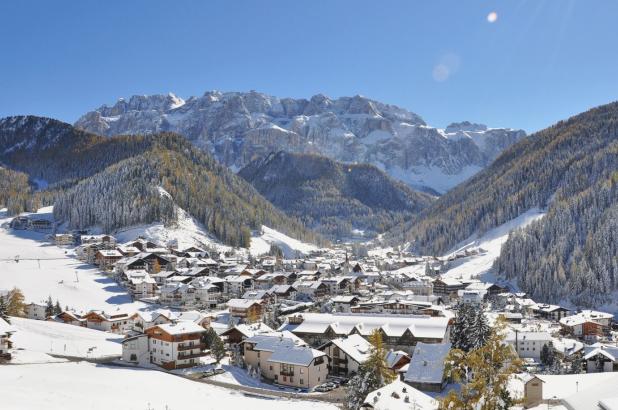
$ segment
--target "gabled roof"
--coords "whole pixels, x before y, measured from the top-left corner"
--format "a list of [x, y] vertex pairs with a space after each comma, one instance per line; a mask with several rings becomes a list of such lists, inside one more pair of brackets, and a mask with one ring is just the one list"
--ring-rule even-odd
[[427, 383], [442, 383], [444, 375], [445, 364], [445, 360], [451, 348], [451, 343], [429, 344], [419, 342], [415, 347], [413, 353], [412, 358], [407, 371], [404, 377], [404, 381], [408, 382]]
[[353, 334], [346, 337], [333, 339], [330, 343], [332, 343], [358, 363], [361, 364], [365, 362], [369, 358], [372, 346], [365, 338], [357, 334]]
[[177, 335], [197, 333], [201, 333], [206, 331], [203, 327], [193, 322], [183, 321], [182, 322], [165, 324], [158, 325], [154, 326], [171, 335]]
[[304, 366], [308, 366], [316, 357], [327, 356], [324, 352], [312, 348], [307, 346], [279, 346], [272, 354], [268, 361], [268, 362], [283, 363]]

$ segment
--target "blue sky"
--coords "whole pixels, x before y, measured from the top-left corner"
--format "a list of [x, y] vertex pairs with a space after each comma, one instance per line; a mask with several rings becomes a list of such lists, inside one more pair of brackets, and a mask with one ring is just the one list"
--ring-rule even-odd
[[[134, 94], [175, 93], [182, 97], [202, 94], [205, 90], [240, 91], [252, 89], [279, 96], [306, 97], [319, 93], [335, 96], [360, 94], [406, 108], [421, 115], [429, 124], [442, 127], [453, 121], [472, 120], [494, 126], [511, 126], [533, 131], [591, 107], [618, 99], [618, 1], [574, 0], [480, 1], [432, 1], [294, 0], [200, 1], [108, 0], [104, 1], [18, 0], [0, 3], [0, 115], [31, 114], [50, 116], [73, 123], [83, 112]], [[497, 18], [491, 23], [487, 16], [495, 11]]]

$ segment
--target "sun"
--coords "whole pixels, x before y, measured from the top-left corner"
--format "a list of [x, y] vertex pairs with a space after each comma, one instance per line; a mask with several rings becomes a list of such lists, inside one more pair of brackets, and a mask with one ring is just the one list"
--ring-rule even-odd
[[497, 13], [494, 10], [487, 15], [487, 20], [489, 23], [493, 23], [497, 21], [498, 17]]

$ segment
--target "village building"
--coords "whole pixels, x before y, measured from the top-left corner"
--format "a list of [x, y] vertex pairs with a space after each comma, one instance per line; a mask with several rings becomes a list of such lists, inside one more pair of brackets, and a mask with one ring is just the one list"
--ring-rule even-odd
[[551, 335], [547, 332], [525, 331], [513, 331], [508, 333], [505, 339], [505, 342], [512, 346], [519, 357], [523, 359], [532, 359], [539, 363], [542, 349], [552, 341]]
[[227, 303], [228, 308], [231, 316], [240, 319], [240, 320], [252, 322], [262, 320], [263, 308], [262, 304], [260, 300], [250, 299], [230, 299]]
[[587, 373], [610, 372], [614, 372], [618, 371], [618, 346], [607, 346], [599, 343], [585, 347], [585, 354], [583, 358], [586, 363], [586, 369]]
[[318, 348], [328, 355], [330, 367], [330, 373], [336, 376], [351, 377], [358, 373], [360, 365], [364, 363], [369, 358], [372, 346], [368, 341], [358, 334], [353, 334], [348, 336], [334, 339]]
[[386, 348], [397, 350], [409, 350], [419, 342], [432, 343], [440, 343], [449, 341], [449, 318], [419, 315], [358, 314], [334, 313], [301, 313], [288, 316], [283, 328], [290, 331], [313, 346], [320, 346], [333, 339], [357, 333], [367, 339], [375, 329], [380, 331]]
[[277, 336], [257, 335], [241, 341], [245, 365], [253, 369], [258, 369], [261, 376], [272, 382], [286, 386], [307, 389], [312, 388], [326, 381], [328, 373], [328, 361], [325, 352], [302, 345], [296, 340], [289, 338]]
[[421, 391], [441, 392], [447, 384], [447, 378], [445, 372], [445, 360], [451, 348], [451, 343], [428, 344], [419, 342], [414, 348], [411, 360], [409, 364], [408, 369], [404, 376], [404, 382]]
[[30, 319], [39, 320], [44, 320], [47, 318], [46, 309], [46, 304], [28, 303], [30, 304], [25, 305], [25, 309], [26, 317]]
[[[196, 323], [183, 321], [182, 322], [156, 325], [145, 330], [145, 333], [148, 337], [148, 349], [150, 362], [168, 370], [181, 368], [192, 367], [200, 363], [199, 358], [206, 355], [206, 346], [202, 339], [206, 329]], [[144, 342], [135, 344], [144, 347]]]
[[570, 311], [563, 307], [557, 305], [543, 304], [538, 304], [532, 307], [532, 311], [535, 316], [545, 319], [553, 320], [554, 321], [558, 321], [564, 317], [568, 316]]
[[8, 361], [12, 358], [10, 350], [14, 347], [10, 339], [11, 335], [15, 332], [15, 329], [7, 322], [4, 319], [0, 318], [0, 362], [4, 361]]

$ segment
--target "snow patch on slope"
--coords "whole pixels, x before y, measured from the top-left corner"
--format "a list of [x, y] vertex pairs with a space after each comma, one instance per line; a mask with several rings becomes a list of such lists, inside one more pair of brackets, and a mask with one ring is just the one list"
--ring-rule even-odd
[[277, 231], [266, 226], [262, 226], [262, 233], [258, 236], [252, 236], [250, 250], [251, 255], [256, 256], [267, 254], [273, 244], [281, 248], [286, 258], [292, 258], [299, 254], [306, 255], [313, 251], [319, 249], [314, 245], [305, 243]]
[[445, 258], [467, 250], [478, 249], [481, 254], [464, 258], [458, 259], [451, 263], [450, 268], [442, 275], [445, 277], [459, 279], [481, 278], [490, 282], [495, 282], [496, 279], [492, 271], [492, 266], [495, 260], [500, 254], [501, 248], [508, 238], [509, 233], [513, 230], [524, 227], [532, 222], [541, 218], [545, 215], [545, 211], [536, 208], [532, 208], [519, 216], [499, 226], [488, 231], [480, 237], [474, 235], [461, 243], [445, 256]]

